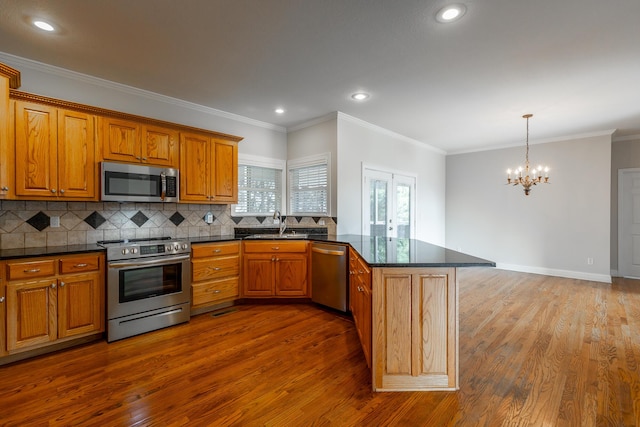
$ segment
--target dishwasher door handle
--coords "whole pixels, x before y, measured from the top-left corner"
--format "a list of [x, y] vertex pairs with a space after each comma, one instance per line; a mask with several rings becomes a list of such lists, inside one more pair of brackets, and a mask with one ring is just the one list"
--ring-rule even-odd
[[324, 254], [326, 255], [343, 256], [345, 253], [345, 251], [337, 250], [331, 250], [314, 247], [312, 247], [312, 251], [318, 253]]

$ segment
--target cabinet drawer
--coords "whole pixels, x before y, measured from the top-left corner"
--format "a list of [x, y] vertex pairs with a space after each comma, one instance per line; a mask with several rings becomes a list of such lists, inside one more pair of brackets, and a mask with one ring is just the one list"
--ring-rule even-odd
[[99, 270], [100, 266], [100, 255], [96, 254], [81, 256], [70, 258], [66, 258], [60, 259], [59, 264], [60, 274], [66, 274], [82, 272], [95, 271]]
[[223, 257], [211, 259], [196, 259], [192, 260], [192, 280], [195, 282], [238, 275], [240, 262], [239, 256], [233, 256], [229, 257]]
[[294, 241], [272, 240], [270, 241], [252, 242], [244, 241], [244, 253], [281, 253], [283, 252], [292, 253], [300, 252], [301, 253], [307, 252], [307, 241]]
[[21, 262], [11, 262], [7, 263], [7, 280], [17, 280], [51, 276], [55, 275], [55, 259], [46, 259], [42, 260]]
[[192, 246], [192, 250], [193, 258], [201, 258], [213, 256], [235, 255], [239, 254], [240, 242], [234, 241], [235, 242], [219, 243], [212, 244], [194, 245]]
[[239, 296], [239, 281], [237, 277], [228, 279], [211, 282], [192, 285], [192, 305], [195, 306], [213, 303], [214, 302], [237, 297]]

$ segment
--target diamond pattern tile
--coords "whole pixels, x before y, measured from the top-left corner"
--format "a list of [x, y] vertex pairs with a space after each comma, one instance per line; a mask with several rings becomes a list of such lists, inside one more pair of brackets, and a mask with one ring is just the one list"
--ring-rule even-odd
[[262, 224], [266, 218], [267, 217], [261, 216], [257, 216], [256, 219], [258, 222]]
[[131, 216], [131, 221], [135, 223], [138, 227], [140, 227], [145, 224], [148, 220], [149, 219], [142, 211], [138, 211], [132, 218]]
[[179, 226], [185, 219], [185, 217], [178, 212], [175, 212], [169, 219], [175, 226]]
[[41, 231], [48, 227], [50, 223], [50, 217], [41, 211], [35, 215], [28, 219], [26, 222], [39, 231]]
[[236, 225], [240, 223], [242, 221], [243, 217], [231, 217], [231, 218]]
[[95, 229], [96, 229], [105, 222], [106, 222], [106, 219], [100, 214], [96, 211], [92, 213], [84, 219], [85, 222]]

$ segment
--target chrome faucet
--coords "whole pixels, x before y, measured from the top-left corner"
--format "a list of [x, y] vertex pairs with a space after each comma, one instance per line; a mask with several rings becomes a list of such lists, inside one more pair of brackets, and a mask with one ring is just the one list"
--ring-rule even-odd
[[286, 218], [282, 218], [281, 214], [279, 210], [275, 210], [273, 217], [274, 220], [278, 219], [279, 221], [279, 234], [281, 237], [286, 229]]

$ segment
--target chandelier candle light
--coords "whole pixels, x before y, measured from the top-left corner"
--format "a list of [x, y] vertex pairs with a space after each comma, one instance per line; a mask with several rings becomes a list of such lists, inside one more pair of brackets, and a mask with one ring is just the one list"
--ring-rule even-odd
[[[549, 167], [538, 166], [530, 171], [529, 156], [529, 119], [534, 115], [530, 114], [526, 114], [521, 116], [527, 120], [526, 149], [526, 156], [525, 167], [524, 169], [520, 166], [513, 171], [514, 177], [512, 178], [512, 169], [507, 169], [507, 184], [512, 184], [515, 186], [522, 185], [525, 195], [530, 195], [531, 187], [540, 183], [549, 183]], [[543, 178], [543, 170], [544, 172], [544, 181]]]

